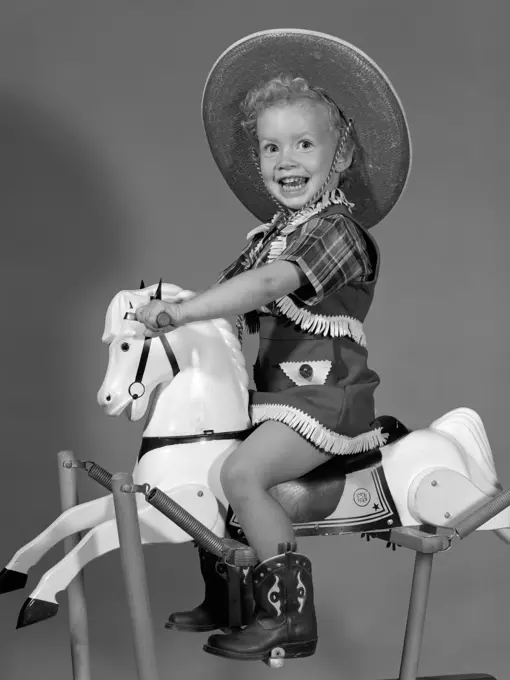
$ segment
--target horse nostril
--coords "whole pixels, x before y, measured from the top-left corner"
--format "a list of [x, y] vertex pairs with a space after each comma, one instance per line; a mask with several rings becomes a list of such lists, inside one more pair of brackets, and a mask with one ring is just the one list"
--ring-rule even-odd
[[106, 396], [106, 400], [107, 402], [111, 401], [111, 396], [109, 395]]

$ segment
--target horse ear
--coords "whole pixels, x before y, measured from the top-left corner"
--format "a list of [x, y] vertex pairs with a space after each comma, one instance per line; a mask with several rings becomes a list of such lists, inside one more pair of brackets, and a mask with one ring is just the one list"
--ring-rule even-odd
[[162, 279], [161, 277], [157, 288], [157, 289], [155, 293], [154, 299], [161, 300], [162, 298]]
[[144, 289], [145, 288], [145, 284], [143, 279], [142, 278], [140, 285], [140, 289]]

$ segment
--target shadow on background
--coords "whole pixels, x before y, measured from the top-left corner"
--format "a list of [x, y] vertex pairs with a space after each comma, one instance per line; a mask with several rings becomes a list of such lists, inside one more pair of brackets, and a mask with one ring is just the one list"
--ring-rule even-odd
[[[60, 510], [56, 458], [56, 453], [70, 442], [80, 442], [86, 451], [90, 439], [87, 424], [79, 417], [89, 396], [82, 388], [87, 379], [87, 357], [83, 356], [77, 337], [78, 329], [87, 328], [87, 319], [80, 319], [91, 290], [106, 284], [113, 259], [124, 258], [122, 233], [126, 220], [106, 172], [85, 142], [62, 121], [21, 98], [5, 95], [0, 98], [0, 164], [1, 202], [2, 304], [4, 332], [0, 335], [2, 382], [0, 409], [2, 438], [3, 490], [0, 496], [0, 512], [3, 518], [0, 561], [8, 561], [15, 551], [56, 518]], [[0, 629], [3, 641], [13, 638], [17, 644], [2, 653], [3, 663], [29, 649], [37, 650], [44, 643], [68, 645], [67, 617], [64, 611], [52, 622], [13, 633], [18, 609], [42, 573], [63, 554], [61, 545], [32, 570], [27, 590], [3, 596]], [[99, 344], [100, 330], [95, 323], [90, 330], [90, 341]], [[66, 597], [59, 597], [65, 608]]]

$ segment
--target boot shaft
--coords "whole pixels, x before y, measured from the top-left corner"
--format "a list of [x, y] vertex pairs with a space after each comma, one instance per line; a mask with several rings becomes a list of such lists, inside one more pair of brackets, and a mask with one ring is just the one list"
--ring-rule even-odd
[[279, 620], [285, 618], [290, 626], [296, 625], [298, 621], [315, 620], [312, 574], [312, 566], [310, 560], [304, 555], [294, 552], [297, 544], [279, 544], [279, 554], [265, 561], [257, 566], [253, 574], [254, 597], [257, 611], [261, 614], [268, 615]]
[[218, 613], [220, 621], [226, 621], [228, 626], [235, 628], [247, 624], [251, 620], [254, 606], [253, 597], [252, 568], [240, 568], [229, 565], [221, 558], [200, 547], [198, 548], [201, 572], [205, 585], [205, 597], [203, 605], [208, 609]]

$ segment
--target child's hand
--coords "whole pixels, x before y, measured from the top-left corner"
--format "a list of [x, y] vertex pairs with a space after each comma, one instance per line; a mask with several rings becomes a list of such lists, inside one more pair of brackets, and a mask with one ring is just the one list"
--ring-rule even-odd
[[[136, 319], [147, 327], [143, 334], [147, 337], [153, 337], [163, 333], [167, 333], [173, 327], [179, 326], [182, 314], [181, 305], [160, 300], [152, 300], [147, 304], [136, 309]], [[168, 315], [169, 322], [165, 326], [160, 326], [161, 320], [161, 316], [158, 324], [158, 316], [162, 313]]]

